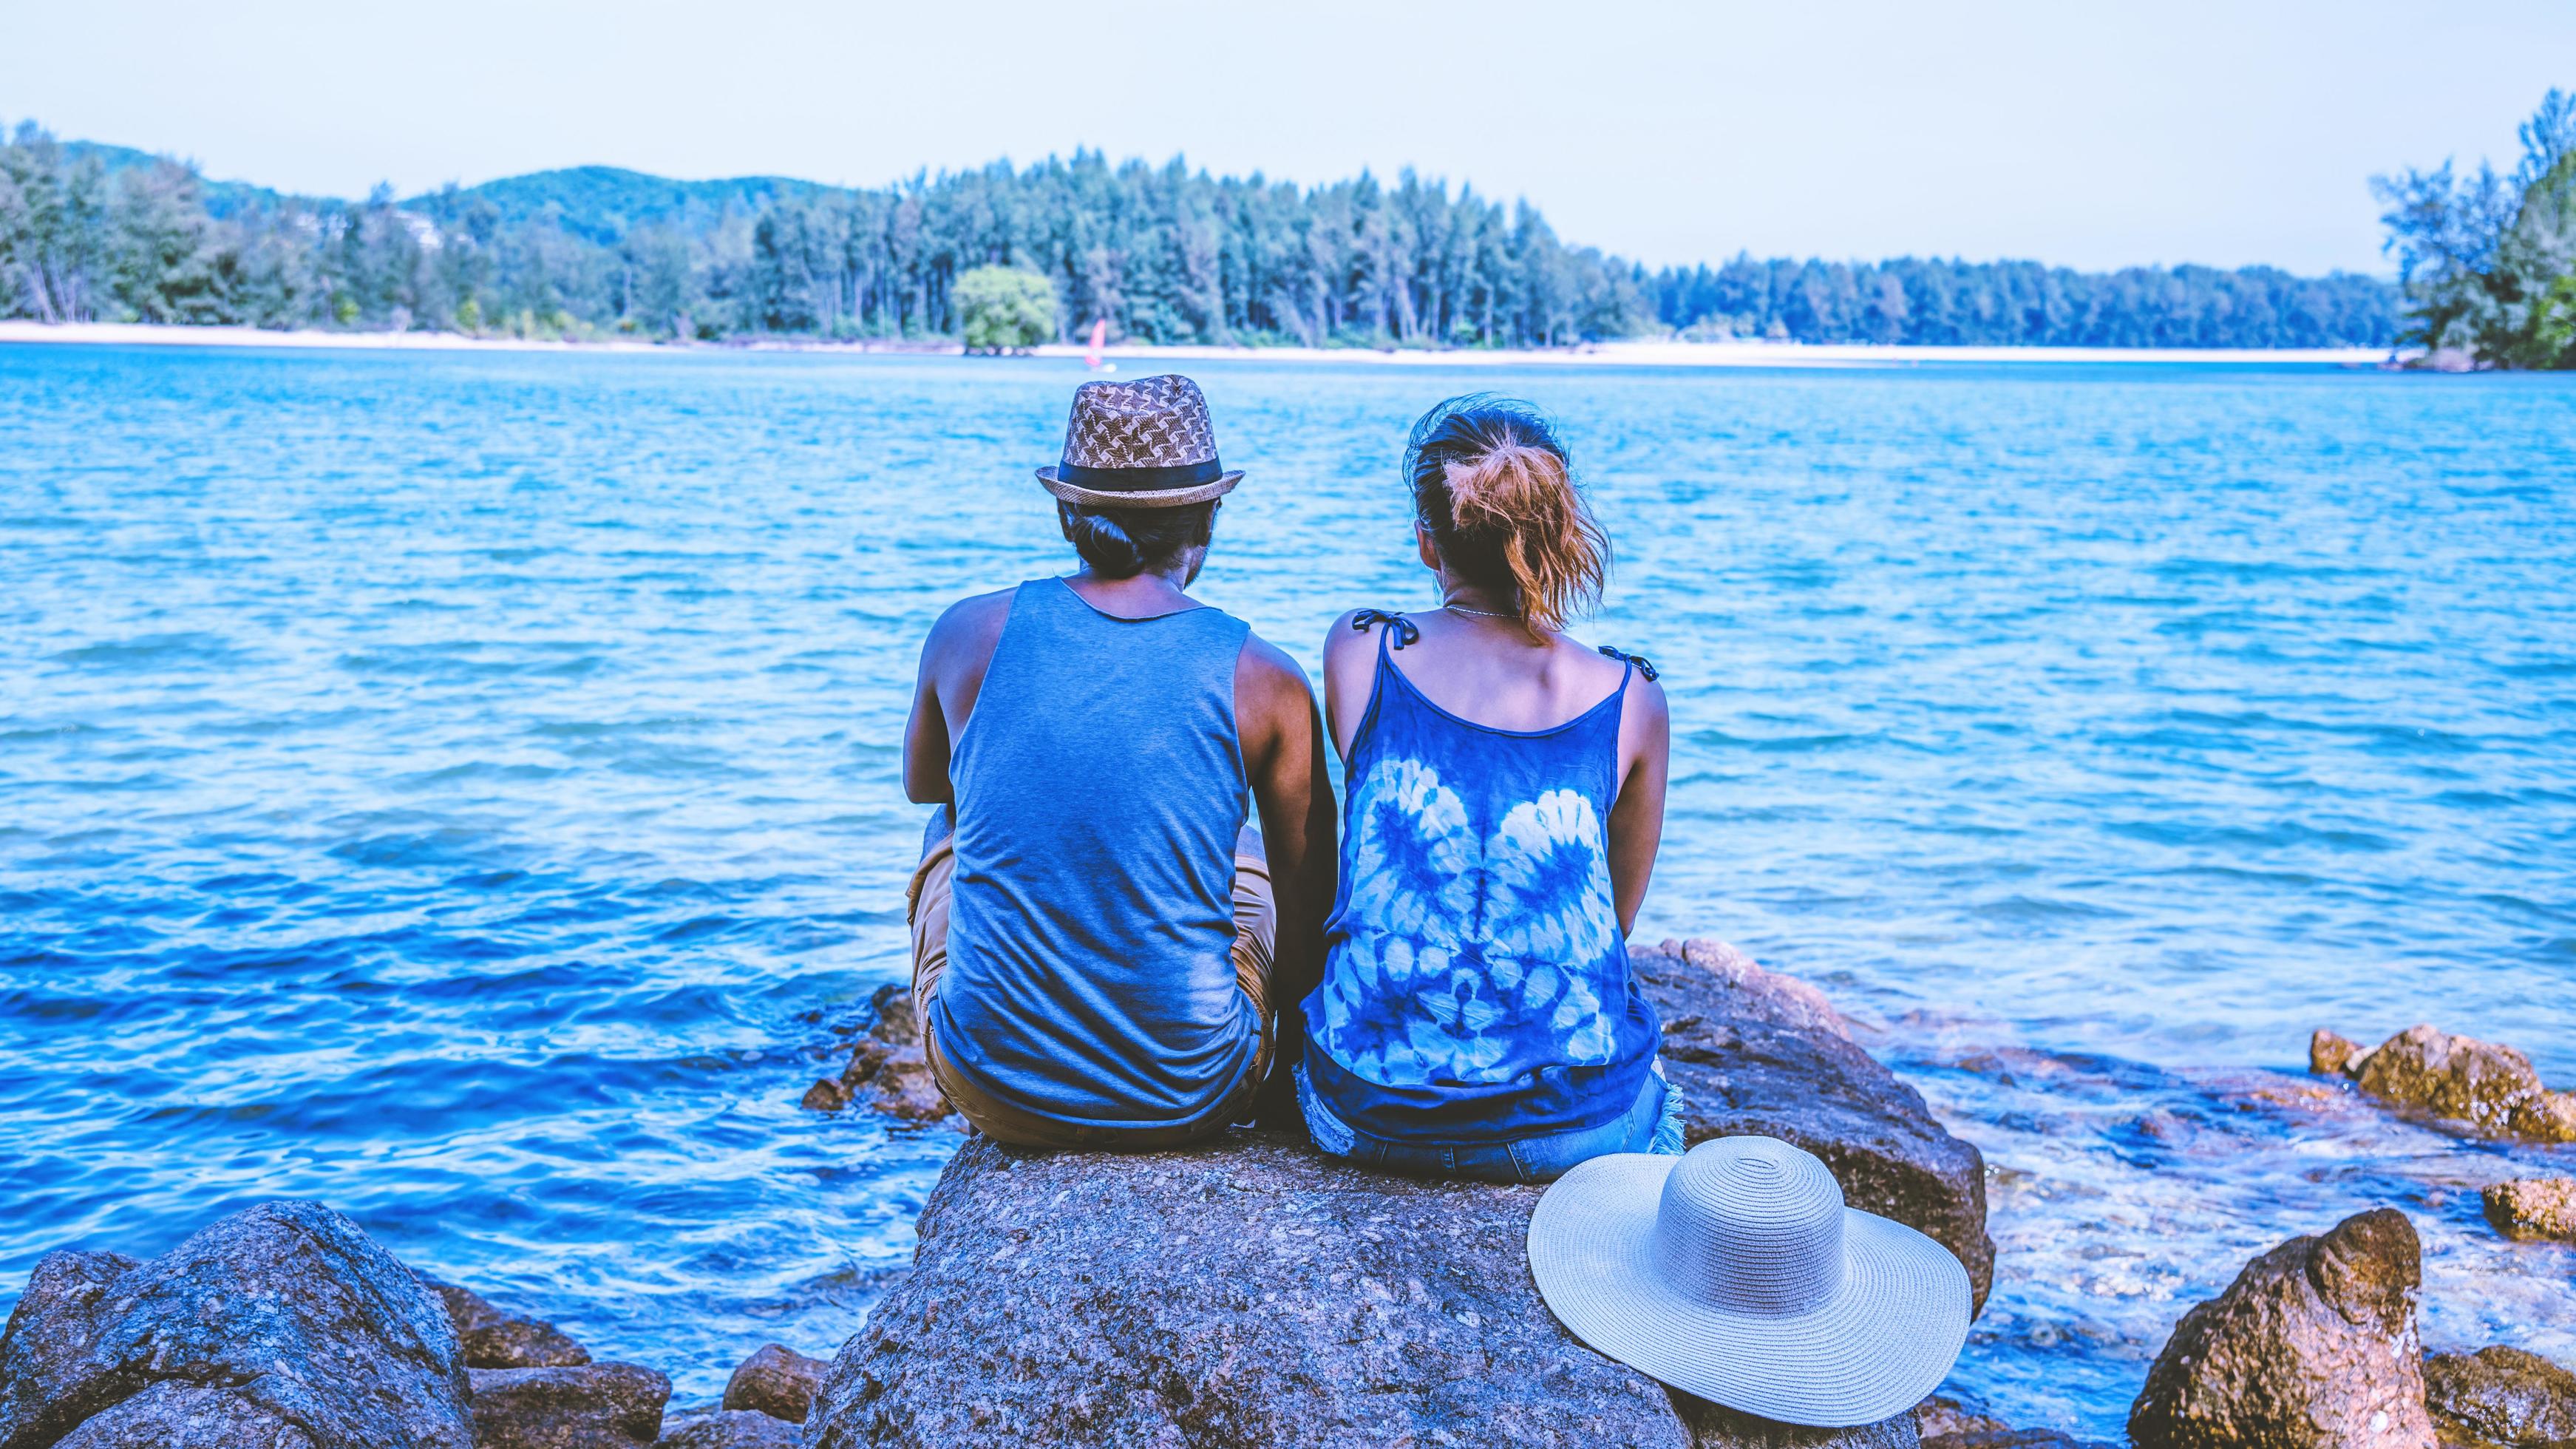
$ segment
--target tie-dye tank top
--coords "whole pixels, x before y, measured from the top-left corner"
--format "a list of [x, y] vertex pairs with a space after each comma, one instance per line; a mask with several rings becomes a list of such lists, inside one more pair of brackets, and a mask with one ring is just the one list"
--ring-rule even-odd
[[1600, 1125], [1634, 1106], [1660, 1040], [1654, 1009], [1633, 987], [1607, 866], [1608, 822], [1619, 785], [1619, 726], [1633, 661], [1618, 690], [1581, 716], [1551, 730], [1521, 732], [1476, 725], [1436, 707], [1395, 667], [1389, 643], [1411, 626], [1391, 621], [1383, 629], [1371, 698], [1357, 732], [1347, 773], [1339, 884], [1322, 982], [1305, 1002], [1308, 1081], [1325, 1106], [1351, 1128], [1392, 1142], [1473, 1145]]

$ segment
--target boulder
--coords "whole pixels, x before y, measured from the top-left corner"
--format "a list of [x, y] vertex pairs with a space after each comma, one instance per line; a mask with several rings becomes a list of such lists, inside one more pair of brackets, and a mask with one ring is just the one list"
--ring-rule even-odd
[[801, 1449], [802, 1433], [796, 1425], [755, 1411], [719, 1410], [683, 1414], [666, 1420], [656, 1449]]
[[2250, 1262], [2226, 1291], [2186, 1313], [2154, 1363], [2129, 1418], [2130, 1436], [2138, 1449], [2245, 1446], [2249, 1449], [2431, 1449], [2435, 1433], [2427, 1411], [2414, 1305], [2420, 1281], [2420, 1244], [2406, 1215], [2384, 1207], [2353, 1216], [2320, 1237], [2296, 1237]]
[[2387, 1104], [2463, 1123], [2482, 1136], [2552, 1143], [2576, 1142], [2576, 1095], [2547, 1089], [2523, 1053], [2509, 1047], [2449, 1034], [2419, 1023], [2368, 1052], [2352, 1055], [2353, 1044], [2322, 1030], [2311, 1044], [2312, 1067], [2350, 1075], [2362, 1092]]
[[2350, 1075], [2368, 1053], [2360, 1044], [2321, 1027], [2312, 1034], [2309, 1052], [2310, 1072], [2321, 1075]]
[[856, 1100], [904, 1121], [928, 1123], [951, 1118], [953, 1110], [937, 1086], [924, 1054], [917, 1010], [908, 988], [889, 985], [878, 989], [872, 999], [872, 1020], [838, 1077], [818, 1079], [806, 1092], [800, 1104], [809, 1110], [836, 1111]]
[[1812, 987], [1758, 967], [1723, 943], [1696, 941], [1632, 951], [1632, 968], [1664, 1021], [1663, 1057], [1669, 1078], [1683, 1093], [1687, 1142], [1729, 1135], [1768, 1135], [1793, 1143], [1828, 1163], [1849, 1205], [1909, 1224], [1949, 1247], [1970, 1272], [1974, 1305], [1981, 1309], [1991, 1285], [1994, 1247], [1986, 1231], [1985, 1165], [1978, 1149], [1943, 1130], [1917, 1092], [1847, 1038], [1843, 1020]]
[[2544, 1357], [2514, 1348], [2495, 1345], [2471, 1355], [2445, 1354], [2430, 1356], [2423, 1365], [2427, 1404], [2444, 1443], [2467, 1449], [2502, 1446], [2506, 1449], [2536, 1449], [2576, 1442], [2576, 1374]]
[[591, 1362], [587, 1351], [549, 1322], [520, 1317], [500, 1309], [471, 1290], [423, 1275], [418, 1276], [442, 1300], [457, 1334], [469, 1369], [491, 1369], [576, 1366]]
[[248, 1445], [368, 1446], [372, 1449], [466, 1449], [472, 1442], [461, 1350], [440, 1300], [348, 1219], [319, 1204], [289, 1199], [222, 1218], [159, 1258], [141, 1262], [111, 1254], [56, 1253], [39, 1262], [0, 1342], [0, 1449], [153, 1445], [166, 1449]]
[[[1661, 1386], [1572, 1340], [1547, 1311], [1525, 1266], [1525, 1231], [1539, 1188], [1425, 1182], [1367, 1173], [1315, 1154], [1298, 1135], [1237, 1130], [1212, 1143], [1154, 1154], [1035, 1153], [972, 1136], [943, 1174], [919, 1221], [916, 1265], [831, 1363], [807, 1426], [807, 1448], [1120, 1444], [1405, 1445], [1680, 1445], [1747, 1441], [1701, 1437]], [[1798, 1438], [1797, 1444], [1902, 1449], [1914, 1439], [1910, 1411], [1902, 1424]]]
[[2576, 1178], [2557, 1177], [2506, 1181], [2488, 1186], [2482, 1195], [2485, 1214], [2492, 1226], [2511, 1239], [2553, 1239], [2576, 1244]]
[[827, 1363], [804, 1356], [775, 1343], [762, 1347], [739, 1365], [730, 1377], [722, 1398], [723, 1409], [756, 1411], [791, 1423], [805, 1423]]
[[474, 1441], [478, 1449], [607, 1449], [622, 1444], [651, 1445], [660, 1437], [662, 1414], [672, 1388], [666, 1375], [636, 1365], [612, 1362], [581, 1365], [471, 1371]]

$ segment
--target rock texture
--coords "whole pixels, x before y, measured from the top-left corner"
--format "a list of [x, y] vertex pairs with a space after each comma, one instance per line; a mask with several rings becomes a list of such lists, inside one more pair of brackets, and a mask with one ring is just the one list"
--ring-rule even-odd
[[457, 1333], [468, 1369], [491, 1369], [576, 1366], [590, 1363], [588, 1351], [548, 1322], [520, 1317], [500, 1309], [471, 1290], [420, 1274], [421, 1281], [439, 1296]]
[[[1692, 1431], [1660, 1385], [1572, 1341], [1550, 1316], [1527, 1273], [1523, 1240], [1538, 1188], [1428, 1183], [1362, 1173], [1318, 1156], [1292, 1135], [1237, 1132], [1199, 1148], [1135, 1155], [1024, 1152], [972, 1137], [943, 1175], [920, 1220], [916, 1265], [833, 1360], [807, 1426], [806, 1447], [1256, 1444], [1286, 1446], [1691, 1445]], [[1913, 1437], [1910, 1422], [1799, 1442], [1890, 1449]]]
[[2435, 1434], [2426, 1410], [2414, 1304], [2420, 1281], [2420, 1244], [2405, 1214], [2384, 1208], [2355, 1215], [2320, 1237], [2297, 1237], [2250, 1262], [2226, 1291], [2185, 1315], [2151, 1369], [2128, 1423], [2137, 1449], [2243, 1446], [2247, 1449], [2430, 1449]]
[[1762, 969], [1722, 942], [1690, 941], [1631, 952], [1635, 972], [1663, 1018], [1665, 1069], [1685, 1097], [1686, 1139], [1693, 1144], [1715, 1136], [1758, 1134], [1778, 1137], [1817, 1155], [1833, 1170], [1849, 1205], [1905, 1222], [1949, 1247], [1969, 1270], [1976, 1308], [1981, 1309], [1991, 1285], [1994, 1246], [1986, 1232], [1985, 1165], [1979, 1150], [1940, 1128], [1920, 1095], [1850, 1040], [1843, 1019], [1812, 986]]
[[2310, 1049], [2310, 1072], [2322, 1075], [2349, 1075], [2367, 1054], [2367, 1050], [2358, 1043], [2321, 1027], [2312, 1034]]
[[2321, 1030], [2311, 1042], [2311, 1066], [2321, 1073], [2349, 1075], [2362, 1092], [2385, 1103], [2461, 1123], [2483, 1136], [2553, 1143], [2576, 1142], [2576, 1095], [2546, 1089], [2525, 1055], [2509, 1047], [2449, 1034], [2419, 1023], [2364, 1054], [2344, 1039]]
[[0, 1342], [0, 1449], [150, 1445], [166, 1449], [254, 1446], [391, 1449], [465, 1449], [471, 1444], [462, 1353], [440, 1301], [348, 1219], [317, 1203], [282, 1200], [223, 1218], [159, 1258], [144, 1263], [110, 1254], [56, 1253], [39, 1262]]
[[1917, 1407], [1916, 1414], [1923, 1449], [2112, 1449], [2053, 1430], [2015, 1428], [2001, 1420], [1969, 1410], [1954, 1401], [1935, 1396]]
[[801, 1105], [813, 1110], [834, 1112], [856, 1100], [902, 1120], [927, 1123], [951, 1118], [952, 1110], [933, 1078], [922, 1047], [918, 1015], [909, 989], [892, 985], [880, 988], [872, 997], [873, 1018], [838, 1077], [819, 1079], [805, 1093]]
[[665, 1421], [662, 1437], [656, 1441], [657, 1449], [801, 1449], [802, 1433], [798, 1426], [758, 1412], [719, 1410], [676, 1416]]
[[606, 1449], [623, 1444], [652, 1445], [660, 1436], [663, 1410], [672, 1388], [666, 1375], [634, 1364], [615, 1363], [472, 1371], [474, 1443], [481, 1449]]
[[736, 1368], [728, 1382], [722, 1398], [723, 1409], [755, 1411], [791, 1423], [805, 1423], [828, 1363], [799, 1354], [781, 1345], [770, 1344], [757, 1351]]
[[2541, 1356], [2499, 1345], [2468, 1355], [2434, 1355], [2423, 1364], [2427, 1403], [2443, 1443], [2468, 1449], [2504, 1446], [2508, 1449], [2537, 1449], [2576, 1443], [2576, 1373]]
[[2558, 1177], [2509, 1181], [2490, 1185], [2482, 1194], [2485, 1216], [2498, 1231], [2515, 1239], [2551, 1239], [2576, 1243], [2576, 1178]]

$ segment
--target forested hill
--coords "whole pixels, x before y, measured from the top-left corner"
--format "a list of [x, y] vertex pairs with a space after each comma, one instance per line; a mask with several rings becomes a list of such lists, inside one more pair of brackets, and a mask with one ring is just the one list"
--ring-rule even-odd
[[696, 181], [676, 180], [608, 166], [584, 166], [509, 177], [468, 188], [450, 188], [409, 199], [400, 204], [453, 226], [487, 205], [500, 223], [514, 225], [542, 222], [551, 217], [568, 232], [603, 246], [614, 246], [639, 227], [668, 224], [697, 235], [711, 231], [729, 215], [757, 215], [780, 201], [807, 202], [846, 191], [826, 184], [783, 177], [765, 176]]
[[25, 124], [0, 151], [0, 317], [477, 331], [532, 335], [951, 337], [960, 329], [952, 291], [961, 273], [992, 264], [1034, 272], [1053, 291], [1058, 335], [1075, 337], [1103, 318], [1116, 338], [1155, 342], [1445, 347], [1548, 346], [1635, 336], [1754, 336], [1820, 342], [2239, 347], [2388, 346], [2397, 328], [2394, 288], [2373, 278], [2189, 267], [2088, 273], [2024, 262], [1751, 260], [1655, 271], [1558, 238], [1536, 209], [1406, 174], [1309, 186], [1107, 159], [1093, 151], [855, 190], [768, 176], [688, 183], [600, 166], [545, 172], [398, 200], [384, 189], [360, 202], [286, 196], [242, 183], [208, 183], [191, 166], [119, 148], [58, 142]]

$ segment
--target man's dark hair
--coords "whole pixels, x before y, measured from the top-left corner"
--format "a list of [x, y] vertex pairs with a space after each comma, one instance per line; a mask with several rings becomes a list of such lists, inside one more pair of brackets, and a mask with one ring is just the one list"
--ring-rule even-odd
[[1091, 570], [1104, 578], [1123, 579], [1147, 572], [1162, 572], [1184, 552], [1210, 543], [1216, 504], [1212, 501], [1175, 507], [1143, 508], [1097, 508], [1061, 502], [1057, 504], [1062, 531]]

